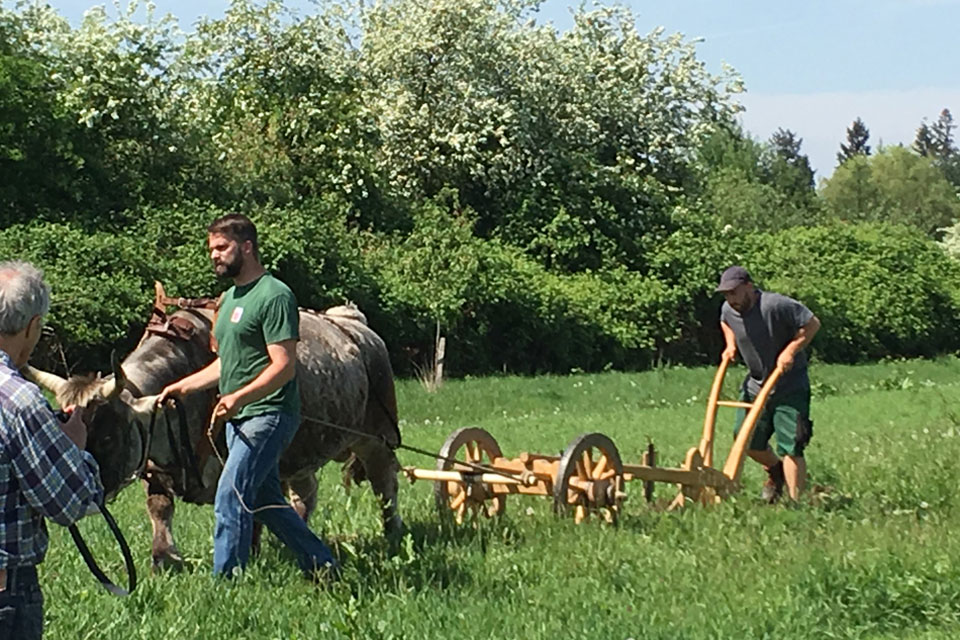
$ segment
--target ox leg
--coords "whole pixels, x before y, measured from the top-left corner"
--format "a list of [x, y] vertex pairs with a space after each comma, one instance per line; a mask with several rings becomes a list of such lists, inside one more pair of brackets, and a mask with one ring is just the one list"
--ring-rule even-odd
[[147, 511], [151, 521], [153, 534], [152, 545], [152, 568], [154, 572], [168, 568], [180, 570], [183, 566], [183, 559], [173, 539], [172, 526], [172, 519], [174, 511], [173, 495], [172, 490], [155, 475], [150, 473], [144, 483], [147, 494]]
[[370, 439], [356, 446], [354, 451], [364, 468], [365, 473], [371, 484], [373, 490], [381, 502], [382, 516], [385, 535], [389, 538], [395, 540], [402, 536], [404, 528], [402, 520], [397, 509], [397, 497], [398, 487], [397, 474], [401, 468], [393, 450], [381, 442]]
[[310, 516], [315, 509], [317, 502], [318, 483], [315, 470], [290, 478], [287, 482], [287, 493], [291, 504], [299, 516], [306, 522], [308, 521]]
[[263, 527], [263, 523], [255, 519], [252, 530], [251, 547], [251, 556], [255, 557], [259, 555], [261, 548], [262, 535]]

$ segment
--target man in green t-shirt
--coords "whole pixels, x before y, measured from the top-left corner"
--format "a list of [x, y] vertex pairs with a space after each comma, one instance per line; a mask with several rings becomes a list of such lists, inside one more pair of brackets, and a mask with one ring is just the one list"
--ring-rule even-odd
[[296, 344], [299, 339], [299, 314], [296, 300], [289, 287], [265, 271], [259, 259], [256, 229], [247, 217], [232, 213], [216, 220], [208, 227], [208, 246], [217, 276], [233, 279], [234, 285], [223, 295], [213, 331], [218, 344], [218, 357], [208, 366], [164, 388], [157, 402], [161, 403], [171, 396], [183, 396], [219, 384], [220, 398], [212, 413], [217, 420], [226, 421], [228, 456], [218, 484], [215, 500], [214, 575], [228, 575], [246, 566], [249, 556], [254, 518], [263, 522], [296, 556], [300, 567], [310, 576], [323, 569], [336, 570], [336, 563], [328, 547], [310, 530], [285, 499], [281, 490], [278, 467], [280, 455], [292, 439], [300, 424], [300, 400], [296, 377]]

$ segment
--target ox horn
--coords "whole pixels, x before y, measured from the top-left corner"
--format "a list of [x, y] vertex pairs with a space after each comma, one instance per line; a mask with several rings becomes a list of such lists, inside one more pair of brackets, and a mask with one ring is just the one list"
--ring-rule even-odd
[[157, 406], [157, 399], [159, 398], [159, 394], [147, 396], [139, 398], [135, 398], [130, 405], [135, 413], [148, 415], [154, 412]]
[[58, 396], [67, 384], [67, 380], [55, 374], [41, 370], [36, 369], [29, 365], [25, 365], [22, 369], [24, 376], [38, 385], [50, 391]]
[[112, 366], [114, 373], [113, 379], [105, 380], [99, 391], [99, 395], [105, 400], [110, 400], [118, 396], [125, 386], [126, 378], [122, 367], [117, 361], [115, 351], [111, 355]]

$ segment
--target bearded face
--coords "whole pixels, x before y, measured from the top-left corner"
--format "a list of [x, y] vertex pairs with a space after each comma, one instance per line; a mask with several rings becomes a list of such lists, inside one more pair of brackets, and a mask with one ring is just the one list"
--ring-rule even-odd
[[219, 278], [232, 279], [239, 275], [244, 265], [244, 256], [241, 250], [240, 243], [223, 234], [214, 233], [209, 235], [208, 242], [211, 260], [216, 274]]
[[755, 290], [752, 283], [744, 283], [739, 285], [734, 289], [729, 291], [725, 291], [724, 295], [727, 302], [736, 312], [742, 315], [748, 312], [753, 306], [755, 299]]

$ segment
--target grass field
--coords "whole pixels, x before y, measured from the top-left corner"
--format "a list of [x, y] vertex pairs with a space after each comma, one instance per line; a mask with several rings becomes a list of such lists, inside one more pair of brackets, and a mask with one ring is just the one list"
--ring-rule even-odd
[[[140, 488], [129, 487], [112, 508], [137, 555], [141, 584], [129, 599], [109, 597], [87, 572], [66, 531], [52, 524], [50, 549], [41, 577], [47, 599], [47, 637], [104, 639], [363, 638], [948, 638], [960, 636], [960, 463], [960, 359], [949, 360], [894, 362], [859, 367], [813, 366], [815, 437], [808, 451], [810, 481], [823, 490], [797, 506], [765, 506], [756, 499], [762, 479], [757, 465], [747, 462], [744, 493], [717, 507], [669, 513], [648, 508], [635, 484], [618, 527], [556, 519], [546, 499], [511, 497], [503, 519], [453, 531], [441, 529], [429, 483], [400, 484], [401, 510], [410, 532], [393, 555], [380, 535], [378, 510], [368, 486], [345, 493], [334, 465], [322, 470], [322, 502], [310, 525], [334, 542], [344, 564], [344, 580], [325, 590], [301, 580], [290, 558], [272, 537], [243, 577], [230, 583], [211, 579], [213, 509], [178, 504], [174, 533], [191, 567], [179, 574], [149, 575], [150, 530]], [[599, 430], [614, 439], [625, 461], [638, 462], [648, 437], [657, 445], [662, 464], [675, 464], [699, 437], [712, 370], [670, 368], [647, 372], [526, 378], [508, 377], [450, 381], [436, 394], [426, 394], [414, 380], [398, 383], [404, 442], [435, 452], [454, 428], [475, 424], [493, 433], [508, 457], [525, 450], [556, 454], [579, 433]], [[101, 523], [91, 520], [81, 527], [112, 576], [122, 577], [113, 544]], [[730, 442], [731, 412], [718, 419], [719, 457], [724, 458]], [[403, 452], [400, 462], [432, 468], [434, 461]], [[674, 489], [658, 484], [658, 496], [670, 496]], [[727, 375], [731, 391], [742, 371]]]

